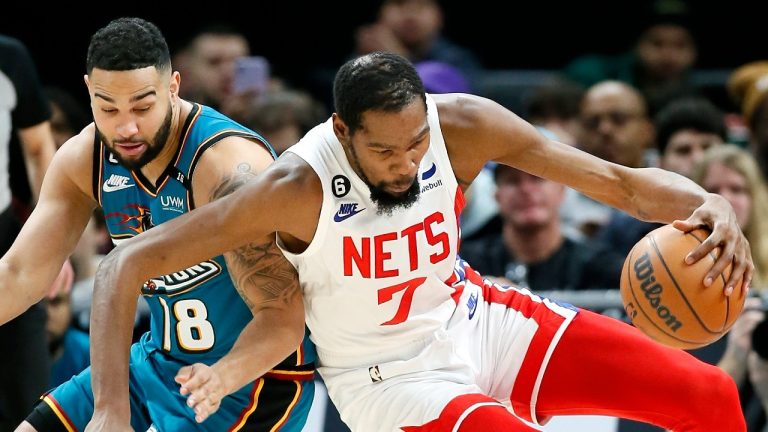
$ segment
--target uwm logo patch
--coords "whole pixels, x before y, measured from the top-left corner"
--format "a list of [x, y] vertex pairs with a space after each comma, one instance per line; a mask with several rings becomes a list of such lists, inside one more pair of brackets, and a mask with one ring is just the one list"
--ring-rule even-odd
[[223, 271], [221, 266], [213, 260], [208, 260], [184, 270], [163, 276], [159, 278], [153, 278], [143, 284], [142, 291], [142, 295], [176, 295], [187, 291], [211, 279]]

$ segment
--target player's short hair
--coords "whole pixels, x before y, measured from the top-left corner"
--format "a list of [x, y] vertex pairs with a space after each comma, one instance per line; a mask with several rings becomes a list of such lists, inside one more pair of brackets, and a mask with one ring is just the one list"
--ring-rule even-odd
[[422, 99], [426, 111], [426, 99], [424, 85], [413, 65], [405, 58], [396, 54], [381, 52], [375, 52], [348, 61], [340, 68], [336, 75], [333, 89], [335, 110], [337, 114], [346, 124], [352, 135], [361, 125], [363, 113], [370, 110], [389, 112], [398, 112], [418, 98]]
[[88, 75], [95, 68], [111, 71], [122, 71], [138, 69], [153, 66], [159, 69], [170, 69], [170, 56], [168, 46], [165, 39], [159, 29], [153, 24], [140, 18], [119, 18], [112, 21], [106, 26], [100, 29], [92, 36], [87, 55], [86, 67]]

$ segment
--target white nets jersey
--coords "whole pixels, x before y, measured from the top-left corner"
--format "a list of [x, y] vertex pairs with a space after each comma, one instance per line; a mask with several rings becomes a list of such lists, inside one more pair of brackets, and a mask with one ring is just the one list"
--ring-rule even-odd
[[304, 294], [308, 325], [317, 348], [321, 366], [351, 368], [405, 358], [432, 340], [436, 331], [444, 327], [456, 308], [455, 289], [445, 282], [452, 274], [456, 260], [459, 235], [458, 214], [463, 206], [463, 197], [449, 161], [434, 101], [427, 96], [430, 145], [419, 167], [420, 198], [411, 208], [395, 210], [392, 215], [378, 214], [376, 206], [370, 199], [370, 190], [350, 166], [341, 144], [334, 134], [331, 119], [316, 127], [289, 150], [304, 159], [317, 173], [322, 184], [323, 201], [316, 233], [308, 248], [301, 254], [284, 253], [297, 269]]

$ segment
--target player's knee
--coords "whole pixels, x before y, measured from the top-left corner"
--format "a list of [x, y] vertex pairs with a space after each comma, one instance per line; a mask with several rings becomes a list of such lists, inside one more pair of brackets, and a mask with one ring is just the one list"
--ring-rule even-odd
[[37, 432], [37, 431], [31, 424], [26, 421], [23, 421], [15, 430], [15, 432]]
[[697, 411], [693, 413], [702, 424], [715, 425], [720, 425], [721, 430], [725, 430], [738, 432], [746, 430], [744, 419], [740, 404], [738, 390], [736, 385], [731, 377], [721, 369], [714, 366], [709, 366], [703, 371], [705, 375], [697, 378], [696, 393], [687, 405]]

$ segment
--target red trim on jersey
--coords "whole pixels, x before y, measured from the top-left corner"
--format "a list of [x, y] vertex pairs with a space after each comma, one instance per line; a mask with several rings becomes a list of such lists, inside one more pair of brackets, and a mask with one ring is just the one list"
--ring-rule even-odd
[[48, 394], [43, 399], [49, 406], [54, 412], [68, 432], [73, 432], [77, 431], [77, 429], [72, 421], [61, 406], [55, 399], [52, 395]]
[[551, 344], [566, 318], [541, 305], [541, 300], [531, 295], [528, 295], [513, 288], [503, 289], [499, 286], [483, 279], [477, 271], [468, 266], [465, 269], [467, 280], [482, 287], [484, 300], [491, 304], [501, 304], [518, 312], [528, 319], [533, 319], [538, 325], [538, 329], [535, 333], [527, 350], [513, 387], [511, 394], [512, 407], [516, 415], [529, 422], [533, 422], [534, 415], [531, 401], [534, 397], [534, 389], [541, 369]]
[[[519, 424], [500, 402], [485, 395], [479, 394], [467, 394], [456, 397], [447, 404], [440, 414], [438, 418], [420, 426], [405, 426], [400, 428], [404, 432], [445, 432], [455, 430], [455, 426], [459, 426], [458, 430], [462, 431], [479, 430], [463, 426], [470, 417], [472, 413], [478, 411], [479, 408], [483, 408], [481, 424], [484, 430], [502, 430], [505, 428], [498, 428], [494, 426], [506, 426], [510, 425], [510, 419], [515, 424]], [[495, 410], [499, 415], [488, 416], [487, 408]], [[494, 421], [498, 419], [502, 421]]]
[[262, 375], [263, 377], [275, 379], [279, 380], [292, 381], [308, 381], [314, 379], [314, 371], [301, 371], [279, 370], [274, 369]]
[[263, 388], [265, 382], [263, 378], [260, 378], [254, 382], [254, 385], [250, 395], [250, 402], [246, 408], [242, 411], [240, 415], [236, 421], [228, 430], [228, 432], [234, 432], [240, 430], [244, 425], [250, 415], [255, 411], [258, 404], [258, 398], [260, 393]]
[[455, 303], [458, 305], [459, 302], [465, 286], [466, 285], [462, 284], [455, 287], [455, 291], [454, 292], [451, 296]]
[[[297, 389], [293, 399], [292, 400], [283, 416], [278, 421], [270, 430], [273, 431], [278, 431], [281, 427], [285, 425], [291, 413], [297, 404], [299, 400], [303, 390], [302, 384], [298, 381], [294, 381], [297, 387]], [[310, 384], [314, 386], [314, 383]]]
[[99, 154], [99, 168], [97, 186], [98, 196], [94, 197], [98, 202], [100, 206], [103, 206], [102, 202], [103, 196], [103, 187], [102, 182], [105, 181], [104, 176], [104, 154], [105, 152], [104, 147], [104, 143], [99, 139], [99, 147], [100, 145]]
[[461, 234], [460, 217], [463, 210], [466, 204], [466, 200], [462, 190], [460, 186], [457, 186], [456, 193], [454, 200], [454, 208], [455, 216], [457, 223], [457, 231], [458, 235], [457, 244], [457, 251], [460, 247], [461, 238]]
[[529, 346], [511, 392], [512, 407], [514, 412], [523, 419], [532, 422], [535, 415], [533, 406], [531, 402], [534, 398], [535, 385], [545, 361], [547, 353], [557, 332], [565, 319], [557, 314], [551, 313], [546, 318], [542, 316], [534, 317], [539, 326]]
[[296, 366], [301, 366], [304, 362], [305, 357], [303, 341], [302, 341], [298, 347], [296, 351]]

